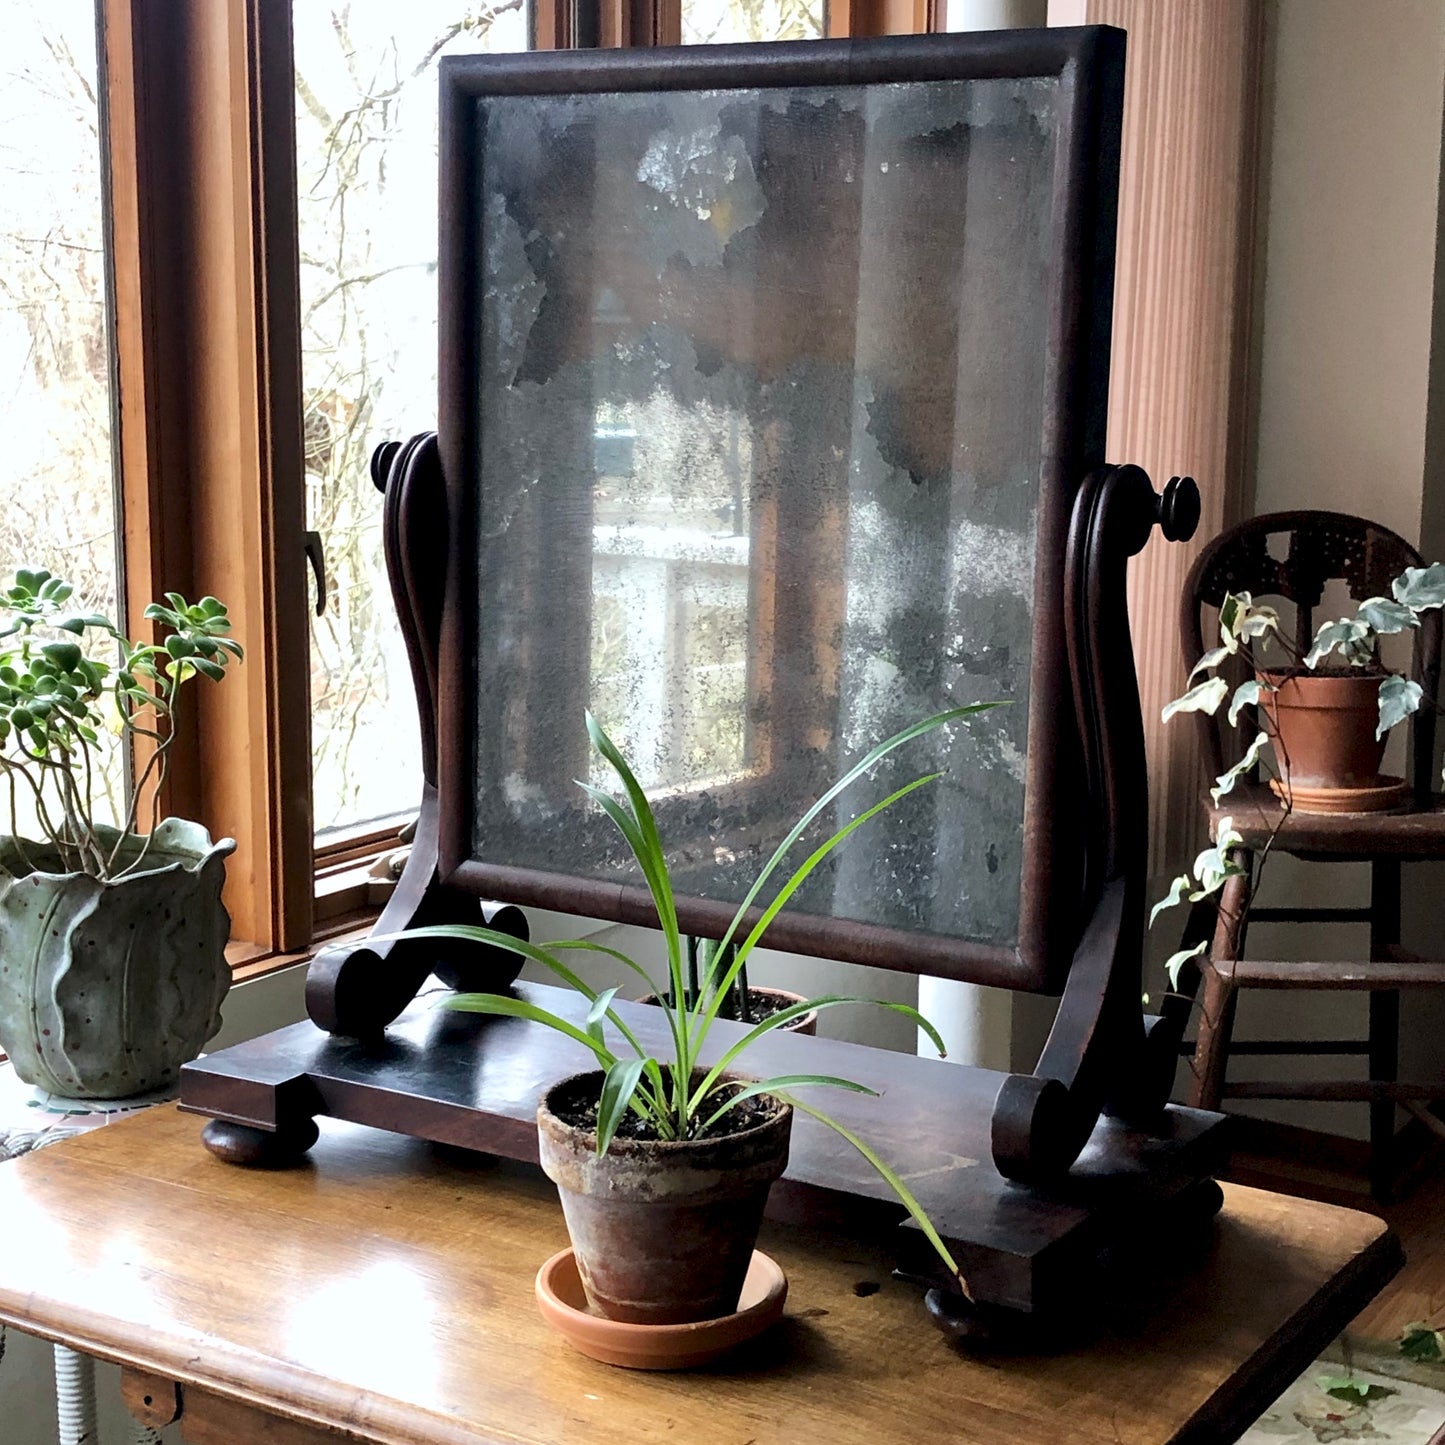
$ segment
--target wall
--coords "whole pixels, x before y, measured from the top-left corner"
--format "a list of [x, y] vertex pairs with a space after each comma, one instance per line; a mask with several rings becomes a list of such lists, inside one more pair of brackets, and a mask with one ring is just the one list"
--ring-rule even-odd
[[[1441, 454], [1427, 449], [1433, 312], [1438, 303], [1437, 219], [1440, 202], [1442, 110], [1445, 106], [1445, 8], [1436, 0], [1270, 0], [1267, 10], [1264, 176], [1260, 219], [1257, 400], [1253, 428], [1254, 513], [1310, 505], [1368, 515], [1445, 557], [1445, 495], [1441, 489]], [[1363, 1035], [1365, 997], [1253, 993], [1241, 998], [1237, 1037]], [[1310, 865], [1272, 859], [1260, 902], [1365, 903], [1368, 886], [1364, 867]], [[1257, 957], [1360, 957], [1365, 930], [1258, 926], [1251, 933], [1250, 950]], [[1419, 995], [1405, 1000], [1402, 1069], [1445, 1077], [1445, 1054], [1435, 1043], [1445, 1014]], [[1439, 874], [1407, 883], [1408, 942], [1439, 957]], [[1268, 1104], [1249, 1111], [1363, 1138], [1365, 1107]], [[1341, 1069], [1341, 1061], [1238, 1060], [1230, 1077], [1324, 1076]], [[1437, 410], [1444, 392], [1436, 375], [1433, 390]]]

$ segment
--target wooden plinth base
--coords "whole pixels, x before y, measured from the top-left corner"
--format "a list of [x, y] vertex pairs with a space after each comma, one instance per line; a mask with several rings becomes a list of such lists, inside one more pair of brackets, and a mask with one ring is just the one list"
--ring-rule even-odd
[[[1146, 1130], [1104, 1118], [1074, 1169], [1055, 1189], [1027, 1189], [1004, 1180], [991, 1163], [989, 1133], [993, 1101], [1006, 1075], [832, 1040], [775, 1033], [748, 1051], [746, 1069], [764, 1076], [811, 1072], [850, 1078], [879, 1091], [879, 1098], [820, 1088], [809, 1096], [873, 1145], [901, 1173], [953, 1248], [981, 1306], [1050, 1320], [1074, 1314], [1102, 1288], [1111, 1265], [1141, 1252], [1130, 1247], [1146, 1237], [1168, 1247], [1160, 1228], [1206, 1216], [1207, 1182], [1225, 1164], [1225, 1119], [1219, 1115], [1170, 1105]], [[422, 998], [377, 1041], [361, 1042], [329, 1036], [307, 1021], [198, 1060], [181, 1073], [181, 1108], [219, 1120], [207, 1130], [208, 1148], [234, 1163], [282, 1164], [297, 1160], [314, 1141], [311, 1117], [323, 1115], [523, 1161], [537, 1161], [536, 1099], [555, 1079], [591, 1066], [591, 1055], [569, 1039], [529, 1022], [445, 1011], [440, 991]], [[794, 1221], [869, 1234], [895, 1227], [905, 1214], [884, 1182], [844, 1140], [809, 1117], [795, 1119], [789, 1170], [773, 1190], [769, 1213]], [[666, 1026], [657, 1008], [618, 1004], [643, 1046], [666, 1053]], [[520, 994], [581, 1024], [586, 1002], [569, 990], [518, 984]], [[916, 1230], [900, 1235], [901, 1267], [922, 1276], [930, 1265]], [[718, 1023], [709, 1040], [711, 1058], [741, 1034], [741, 1026]]]

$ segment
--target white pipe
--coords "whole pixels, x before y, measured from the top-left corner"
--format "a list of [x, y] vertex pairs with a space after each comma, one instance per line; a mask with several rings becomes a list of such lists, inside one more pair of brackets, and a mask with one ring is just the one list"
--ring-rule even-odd
[[[949, 1061], [1007, 1072], [1011, 1064], [1012, 1001], [1008, 991], [928, 976], [918, 977], [918, 1010], [936, 1027], [943, 1038]], [[936, 1058], [938, 1052], [930, 1040], [920, 1031], [917, 1051], [920, 1056]]]
[[98, 1445], [93, 1358], [57, 1344], [54, 1351], [59, 1445]]

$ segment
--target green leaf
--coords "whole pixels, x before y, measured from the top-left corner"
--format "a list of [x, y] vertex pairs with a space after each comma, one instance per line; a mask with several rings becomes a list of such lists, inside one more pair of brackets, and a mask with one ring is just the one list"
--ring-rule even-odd
[[225, 676], [224, 666], [203, 657], [195, 657], [189, 660], [189, 664], [198, 673], [213, 681], [220, 682]]
[[1265, 694], [1277, 691], [1275, 687], [1257, 679], [1248, 679], [1240, 684], [1236, 689], [1228, 711], [1228, 721], [1231, 726], [1236, 726], [1241, 712], [1245, 707], [1258, 705]]
[[614, 1062], [606, 1071], [598, 1107], [597, 1152], [599, 1156], [605, 1154], [638, 1087], [645, 1064], [643, 1058]]
[[1313, 646], [1305, 659], [1305, 666], [1312, 669], [1338, 648], [1346, 661], [1353, 666], [1364, 666], [1373, 657], [1374, 647], [1368, 626], [1357, 618], [1339, 620], [1323, 624], [1317, 632]]
[[1360, 603], [1357, 609], [1356, 617], [1380, 635], [1394, 634], [1419, 626], [1418, 620], [1411, 608], [1399, 602], [1375, 596]]
[[1237, 630], [1242, 619], [1253, 605], [1252, 593], [1247, 592], [1226, 594], [1221, 604], [1219, 614], [1219, 623], [1222, 638], [1233, 639], [1237, 637]]
[[823, 995], [788, 1006], [751, 1028], [748, 1033], [727, 1049], [694, 1090], [689, 1103], [689, 1110], [696, 1110], [734, 1061], [763, 1036], [812, 1011], [820, 1011], [847, 1004], [862, 1004], [894, 1011], [906, 1017], [925, 1033], [941, 1057], [946, 1057], [946, 1047], [936, 1028], [913, 1006], [899, 1002], [873, 999], [854, 995]]
[[43, 654], [65, 672], [72, 672], [79, 664], [82, 657], [81, 649], [76, 643], [52, 642], [44, 645], [41, 650]]
[[1243, 640], [1253, 640], [1262, 638], [1267, 632], [1278, 632], [1279, 618], [1276, 609], [1264, 606], [1251, 608], [1239, 625], [1239, 634]]
[[853, 1080], [827, 1075], [799, 1074], [779, 1076], [752, 1083], [735, 1091], [699, 1128], [697, 1134], [704, 1135], [724, 1115], [738, 1103], [761, 1094], [772, 1094], [781, 1089], [808, 1086], [829, 1086], [877, 1097], [879, 1092]]
[[1445, 1358], [1445, 1334], [1426, 1323], [1416, 1322], [1406, 1326], [1401, 1335], [1398, 1346], [1400, 1354], [1409, 1359], [1421, 1362], [1438, 1362]]
[[1180, 903], [1185, 892], [1191, 885], [1190, 874], [1181, 874], [1172, 881], [1168, 894], [1153, 905], [1149, 920], [1149, 926], [1152, 927], [1161, 912]]
[[1223, 795], [1232, 791], [1237, 780], [1255, 767], [1264, 747], [1268, 745], [1269, 739], [1267, 733], [1259, 732], [1242, 757], [1229, 769], [1218, 777], [1215, 784], [1210, 791], [1213, 802], [1217, 807]]
[[1333, 1398], [1354, 1403], [1386, 1398], [1397, 1393], [1395, 1389], [1378, 1383], [1354, 1377], [1325, 1375], [1316, 1378], [1319, 1388]]
[[618, 991], [615, 986], [596, 995], [591, 1004], [585, 1023], [586, 1032], [600, 1045], [605, 1045], [603, 1022], [611, 1006], [612, 1001]]
[[[643, 789], [620, 752], [590, 711], [585, 711], [584, 719], [591, 742], [621, 781], [630, 803], [635, 830], [623, 832], [644, 873], [666, 942], [671, 996], [678, 1001], [683, 998], [682, 949], [673, 890], [655, 819]], [[686, 1027], [679, 1030], [677, 1070], [683, 1082], [679, 1087], [684, 1090], [691, 1071], [690, 1041]], [[609, 812], [615, 823], [618, 816]]]
[[1231, 815], [1218, 820], [1215, 832], [1217, 841], [1214, 846], [1201, 851], [1196, 858], [1192, 869], [1193, 875], [1201, 886], [1201, 890], [1191, 895], [1191, 901], [1198, 901], [1218, 889], [1228, 877], [1239, 875], [1246, 871], [1231, 861], [1230, 855], [1233, 849], [1243, 842], [1242, 837], [1234, 827]]
[[1390, 674], [1380, 684], [1378, 699], [1379, 716], [1375, 737], [1380, 739], [1394, 726], [1418, 710], [1423, 696], [1421, 684], [1397, 674]]
[[480, 993], [463, 993], [454, 995], [446, 1001], [446, 1007], [459, 1011], [520, 1018], [544, 1025], [582, 1044], [595, 1055], [604, 1068], [610, 1069], [617, 1059], [605, 1046], [600, 1045], [585, 1032], [566, 1020], [519, 997]]
[[1164, 968], [1170, 982], [1171, 988], [1177, 991], [1179, 987], [1179, 974], [1185, 963], [1202, 955], [1207, 948], [1207, 941], [1202, 941], [1192, 948], [1174, 953], [1165, 961]]
[[[645, 970], [618, 951], [584, 941], [557, 941], [544, 948], [523, 939], [479, 925], [443, 924], [424, 926], [390, 934], [371, 935], [368, 941], [375, 943], [427, 938], [470, 941], [512, 952], [549, 970], [590, 1002], [599, 996], [580, 976], [554, 956], [550, 950], [584, 948], [614, 957], [630, 967], [656, 990]], [[609, 1008], [608, 1018], [640, 1057], [647, 1053], [622, 1018]], [[654, 1064], [649, 1072], [660, 1094], [664, 1086]], [[456, 1006], [454, 1000], [448, 1000], [446, 1007]]]
[[830, 837], [805, 860], [780, 889], [737, 950], [729, 966], [717, 984], [714, 996], [705, 1014], [703, 1033], [716, 1017], [724, 999], [736, 981], [749, 956], [773, 919], [821, 861], [862, 825], [903, 797], [917, 789], [936, 780], [942, 774], [934, 773], [915, 780], [894, 792], [856, 817]]
[[803, 815], [784, 838], [753, 882], [719, 943], [720, 948], [731, 942], [757, 897], [782, 860], [815, 819], [838, 796], [886, 756], [900, 746], [941, 726], [1005, 704], [987, 701], [940, 712], [904, 728], [872, 749], [822, 795]]
[[1189, 689], [1181, 696], [1167, 704], [1161, 713], [1161, 722], [1167, 723], [1173, 715], [1184, 712], [1204, 712], [1213, 716], [1229, 691], [1229, 684], [1225, 678], [1214, 677]]
[[1220, 665], [1230, 657], [1238, 654], [1238, 644], [1231, 636], [1225, 645], [1207, 652], [1201, 657], [1189, 674], [1190, 682], [1200, 672], [1212, 669]]
[[874, 1150], [855, 1134], [833, 1118], [789, 1095], [777, 1094], [779, 1098], [828, 1127], [856, 1149], [887, 1183], [919, 1226], [927, 1239], [958, 1283], [966, 1298], [973, 1300], [973, 1294], [959, 1266], [924, 1210], [901, 1178]]
[[177, 634], [173, 634], [165, 639], [164, 645], [167, 652], [174, 659], [184, 659], [193, 657], [197, 650], [194, 643], [187, 637]]
[[1445, 605], [1445, 564], [1437, 562], [1423, 568], [1408, 568], [1391, 584], [1395, 600], [1417, 612]]

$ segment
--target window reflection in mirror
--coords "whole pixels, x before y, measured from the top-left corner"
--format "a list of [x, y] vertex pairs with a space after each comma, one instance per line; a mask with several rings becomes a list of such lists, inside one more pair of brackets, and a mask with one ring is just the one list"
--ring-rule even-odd
[[948, 775], [872, 823], [799, 892], [800, 910], [1010, 947], [1018, 935], [1036, 515], [1043, 458], [1056, 82], [1040, 78], [880, 86], [486, 98], [476, 254], [482, 277], [478, 410], [477, 858], [507, 866], [635, 884], [626, 851], [574, 780], [612, 781], [589, 755], [581, 714], [589, 706], [624, 750], [649, 793], [688, 893], [735, 900], [791, 822], [864, 750], [904, 725], [952, 704], [1006, 698], [1012, 706], [903, 751], [818, 823], [822, 838], [901, 783], [939, 767]]

